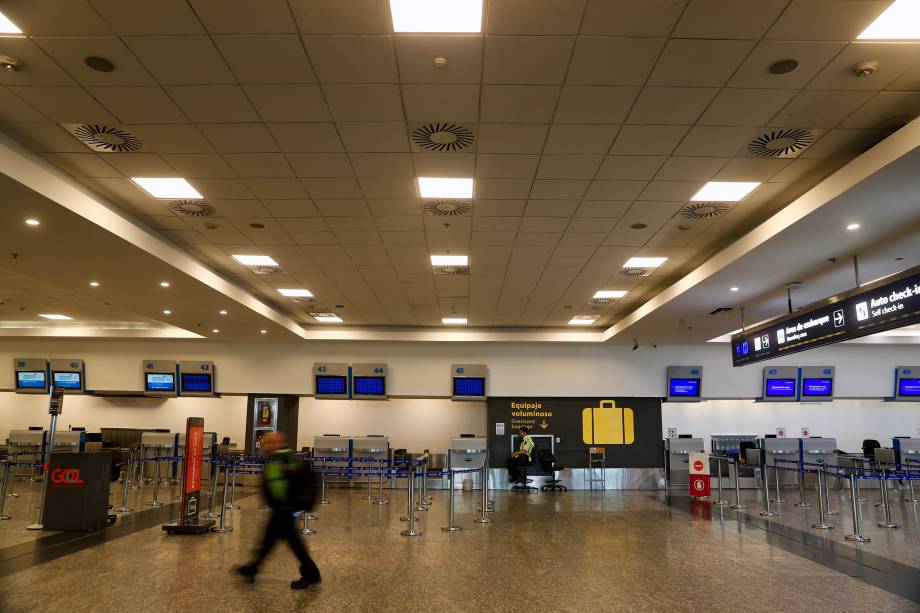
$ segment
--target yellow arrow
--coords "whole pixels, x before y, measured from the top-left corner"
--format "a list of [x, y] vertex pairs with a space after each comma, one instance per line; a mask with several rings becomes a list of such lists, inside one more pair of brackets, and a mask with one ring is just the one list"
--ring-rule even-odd
[[542, 429], [546, 429], [547, 428], [549, 424], [547, 423], [545, 419], [540, 423], [540, 425]]

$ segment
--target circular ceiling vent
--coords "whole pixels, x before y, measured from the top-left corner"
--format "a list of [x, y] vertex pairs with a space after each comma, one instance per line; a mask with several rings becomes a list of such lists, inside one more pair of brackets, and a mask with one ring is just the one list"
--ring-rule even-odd
[[168, 203], [168, 208], [175, 213], [182, 216], [203, 217], [208, 217], [216, 215], [217, 211], [214, 207], [202, 201], [190, 200], [175, 200]]
[[621, 275], [631, 277], [646, 277], [650, 275], [653, 269], [645, 268], [623, 268], [620, 272]]
[[747, 151], [752, 155], [760, 157], [794, 157], [814, 142], [814, 135], [811, 131], [802, 129], [780, 129], [765, 133], [752, 140], [747, 146]]
[[434, 200], [426, 203], [423, 208], [426, 214], [436, 216], [461, 216], [470, 214], [471, 207], [469, 202], [458, 200]]
[[469, 274], [469, 268], [464, 266], [441, 266], [433, 268], [434, 275], [439, 276], [465, 276]]
[[694, 202], [683, 207], [680, 211], [681, 216], [691, 219], [706, 219], [716, 217], [721, 215], [728, 211], [730, 207], [722, 203], [716, 202]]
[[91, 148], [100, 152], [136, 152], [142, 148], [142, 142], [138, 137], [122, 129], [93, 124], [84, 124], [77, 126], [73, 129], [73, 134]]
[[431, 151], [455, 151], [465, 149], [474, 142], [473, 131], [461, 125], [449, 123], [435, 123], [420, 126], [412, 132], [412, 141], [417, 147]]

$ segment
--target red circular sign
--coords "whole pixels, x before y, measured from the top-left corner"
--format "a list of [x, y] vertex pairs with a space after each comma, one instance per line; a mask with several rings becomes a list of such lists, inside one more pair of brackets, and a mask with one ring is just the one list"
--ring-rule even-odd
[[700, 460], [696, 460], [693, 465], [694, 470], [698, 471], [702, 471], [704, 467], [704, 463]]

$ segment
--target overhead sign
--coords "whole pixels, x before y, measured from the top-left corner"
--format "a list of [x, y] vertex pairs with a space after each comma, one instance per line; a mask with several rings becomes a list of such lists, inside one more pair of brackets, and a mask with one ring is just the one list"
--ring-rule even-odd
[[779, 318], [733, 336], [731, 346], [734, 366], [741, 366], [821, 346], [861, 337], [875, 333], [920, 322], [920, 267], [915, 267], [897, 275], [812, 304], [793, 314]]

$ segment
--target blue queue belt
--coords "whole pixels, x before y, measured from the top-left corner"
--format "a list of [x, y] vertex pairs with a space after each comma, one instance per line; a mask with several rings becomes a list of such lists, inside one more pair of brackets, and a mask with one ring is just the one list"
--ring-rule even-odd
[[[422, 466], [423, 460], [394, 460], [366, 457], [312, 457], [296, 454], [295, 458], [311, 463], [315, 472], [323, 476], [350, 477], [393, 477], [404, 478], [413, 474], [408, 469], [413, 466]], [[265, 456], [247, 456], [242, 454], [219, 456], [205, 461], [230, 469], [230, 474], [260, 474], [264, 471]], [[451, 471], [437, 471], [415, 472], [415, 476], [434, 477], [449, 476]], [[453, 470], [453, 474], [480, 472], [479, 467]], [[378, 466], [357, 466], [345, 467], [340, 464], [356, 462], [374, 464]], [[381, 463], [393, 468], [386, 470], [380, 470]], [[336, 464], [328, 465], [324, 462], [332, 462]]]
[[[823, 469], [826, 476], [841, 479], [847, 479], [852, 475], [859, 479], [869, 480], [904, 481], [920, 481], [920, 468], [911, 470], [894, 469], [883, 469], [868, 467], [843, 467], [822, 463], [812, 463], [781, 459], [776, 459], [773, 465], [760, 465], [788, 472], [803, 472], [816, 474]], [[873, 474], [881, 470], [885, 470], [885, 475]], [[793, 466], [784, 467], [779, 464], [789, 464]], [[898, 466], [900, 465], [884, 463], [889, 466]], [[881, 467], [883, 463], [874, 463]], [[815, 467], [813, 470], [805, 467]]]

